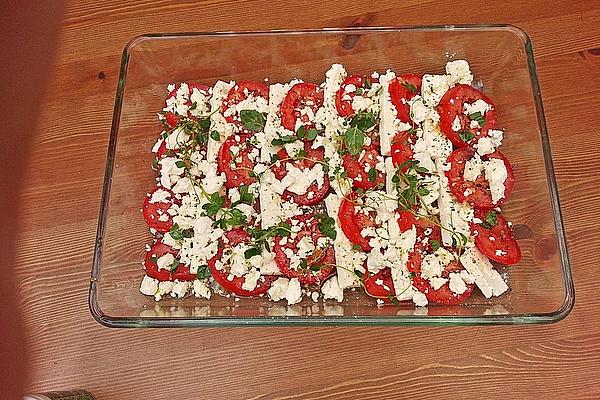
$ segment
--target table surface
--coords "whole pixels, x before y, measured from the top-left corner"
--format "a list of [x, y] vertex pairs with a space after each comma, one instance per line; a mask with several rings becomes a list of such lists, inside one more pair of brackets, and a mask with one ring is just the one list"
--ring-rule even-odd
[[[300, 7], [286, 2], [215, 0], [194, 4], [169, 4], [165, 1], [80, 0], [67, 6], [55, 65], [26, 176], [16, 268], [25, 327], [30, 350], [30, 392], [79, 387], [88, 389], [100, 399], [179, 398], [268, 399], [331, 398], [339, 399], [444, 398], [521, 399], [534, 397], [564, 399], [600, 399], [600, 304], [597, 287], [600, 259], [595, 252], [600, 244], [597, 227], [600, 222], [600, 182], [598, 145], [600, 88], [600, 1], [505, 1], [501, 7], [457, 1], [373, 1], [363, 5], [307, 0]], [[575, 308], [563, 322], [545, 326], [349, 328], [259, 328], [166, 330], [108, 329], [95, 322], [88, 311], [87, 295], [105, 159], [122, 48], [134, 35], [156, 32], [407, 25], [412, 24], [512, 23], [525, 30], [532, 38], [555, 163], [577, 295]]]

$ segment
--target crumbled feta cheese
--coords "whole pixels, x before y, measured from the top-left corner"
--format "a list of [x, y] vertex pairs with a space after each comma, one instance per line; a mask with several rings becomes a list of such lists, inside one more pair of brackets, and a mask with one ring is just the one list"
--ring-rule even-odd
[[432, 107], [436, 106], [439, 102], [442, 97], [450, 87], [451, 85], [450, 79], [445, 75], [434, 75], [424, 74], [422, 80], [421, 92], [424, 103], [428, 106]]
[[427, 305], [428, 303], [428, 301], [426, 297], [423, 293], [416, 291], [414, 294], [412, 299], [414, 304], [419, 307], [423, 307]]
[[145, 295], [152, 296], [154, 296], [158, 291], [158, 289], [159, 281], [146, 275], [143, 277], [140, 287], [140, 292]]
[[196, 279], [193, 283], [193, 292], [195, 296], [195, 297], [200, 298], [210, 299], [212, 294], [212, 293], [208, 285], [205, 281]]
[[465, 282], [461, 276], [461, 275], [462, 274], [453, 272], [449, 274], [449, 287], [452, 292], [458, 295], [460, 295], [464, 293], [467, 289]]
[[451, 87], [452, 86], [458, 83], [462, 84], [466, 84], [470, 85], [473, 80], [473, 76], [470, 70], [470, 67], [467, 61], [463, 60], [455, 60], [447, 63], [445, 67], [446, 73], [448, 76], [448, 81]]
[[279, 301], [285, 299], [288, 289], [289, 283], [289, 279], [280, 277], [271, 284], [271, 286], [267, 292], [270, 299], [274, 301]]
[[333, 277], [324, 282], [321, 291], [323, 295], [323, 299], [333, 299], [339, 302], [343, 302], [343, 289], [339, 285], [337, 276], [333, 276]]
[[291, 278], [285, 295], [285, 299], [287, 300], [288, 305], [296, 304], [302, 300], [302, 293], [300, 285], [298, 278]]
[[493, 203], [496, 203], [504, 197], [505, 187], [504, 183], [507, 178], [507, 170], [503, 160], [494, 158], [493, 158], [484, 162], [485, 174], [486, 178], [489, 182], [492, 199]]
[[156, 262], [158, 267], [158, 270], [164, 269], [169, 270], [171, 270], [171, 267], [176, 259], [171, 253], [167, 253], [157, 258]]

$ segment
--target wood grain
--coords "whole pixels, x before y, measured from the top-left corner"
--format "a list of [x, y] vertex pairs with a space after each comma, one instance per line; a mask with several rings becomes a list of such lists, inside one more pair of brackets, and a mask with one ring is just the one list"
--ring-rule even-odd
[[[80, 387], [88, 389], [100, 399], [182, 398], [207, 399], [430, 399], [453, 398], [509, 399], [542, 398], [567, 399], [600, 399], [600, 303], [597, 292], [600, 238], [596, 233], [600, 218], [600, 173], [596, 172], [600, 159], [597, 142], [600, 123], [596, 115], [600, 105], [600, 4], [596, 1], [518, 1], [471, 3], [464, 1], [383, 1], [338, 3], [321, 1], [289, 2], [257, 0], [216, 0], [194, 3], [160, 1], [81, 0], [68, 3], [56, 62], [23, 185], [21, 226], [18, 231], [18, 255], [15, 269], [19, 282], [19, 296], [30, 351], [28, 392]], [[486, 23], [515, 23], [532, 37], [555, 163], [577, 294], [576, 306], [567, 320], [549, 326], [434, 328], [248, 328], [200, 330], [110, 330], [95, 323], [87, 309], [87, 293], [103, 173], [121, 52], [125, 44], [136, 35], [151, 32], [247, 30], [336, 26]]]

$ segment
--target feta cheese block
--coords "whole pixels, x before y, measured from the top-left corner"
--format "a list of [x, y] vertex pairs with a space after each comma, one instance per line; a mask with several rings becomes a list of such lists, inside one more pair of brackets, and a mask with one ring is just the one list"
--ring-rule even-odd
[[460, 256], [460, 261], [468, 273], [474, 277], [474, 281], [476, 285], [481, 291], [483, 295], [487, 298], [499, 296], [508, 290], [508, 286], [501, 276], [493, 267], [489, 260], [475, 247], [470, 247]]

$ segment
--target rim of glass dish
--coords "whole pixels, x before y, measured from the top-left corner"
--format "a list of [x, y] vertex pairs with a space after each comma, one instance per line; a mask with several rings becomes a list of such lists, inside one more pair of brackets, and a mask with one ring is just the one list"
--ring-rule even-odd
[[[531, 40], [526, 32], [516, 26], [508, 24], [469, 24], [465, 25], [428, 25], [393, 27], [359, 27], [292, 30], [242, 31], [189, 32], [175, 33], [151, 33], [138, 36], [129, 41], [122, 52], [120, 71], [117, 87], [107, 155], [93, 259], [88, 300], [89, 309], [94, 319], [104, 326], [128, 328], [143, 327], [221, 327], [244, 326], [387, 326], [420, 325], [452, 326], [459, 325], [499, 325], [555, 323], [565, 318], [571, 311], [575, 302], [575, 293], [567, 247], [562, 215], [555, 176], [549, 140]], [[532, 87], [551, 203], [563, 276], [565, 297], [560, 307], [553, 312], [541, 313], [477, 316], [418, 316], [414, 315], [392, 316], [336, 316], [314, 317], [269, 316], [259, 317], [186, 317], [182, 318], [138, 317], [114, 317], [104, 314], [97, 301], [97, 282], [100, 277], [103, 240], [105, 227], [122, 103], [130, 52], [136, 45], [146, 40], [209, 36], [221, 37], [236, 36], [313, 34], [421, 31], [489, 31], [502, 30], [511, 32], [521, 39], [527, 58], [530, 80]]]

